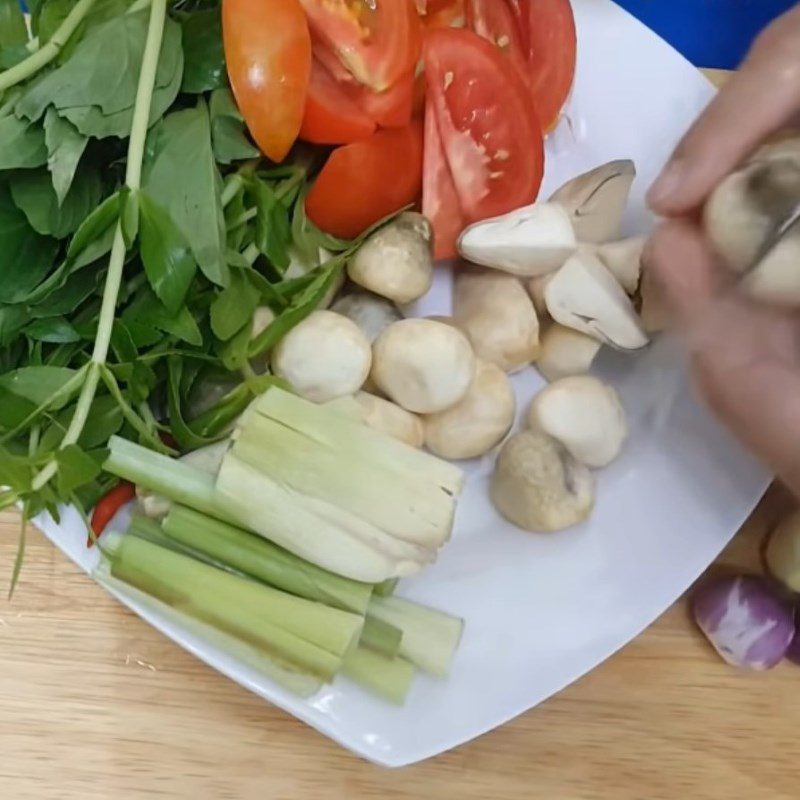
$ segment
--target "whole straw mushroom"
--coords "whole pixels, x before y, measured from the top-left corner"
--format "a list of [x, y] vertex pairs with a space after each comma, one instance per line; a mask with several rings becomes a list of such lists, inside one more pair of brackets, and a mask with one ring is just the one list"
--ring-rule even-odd
[[389, 325], [403, 318], [399, 310], [392, 302], [370, 292], [359, 290], [343, 295], [331, 306], [331, 310], [344, 316], [353, 321], [361, 330], [371, 344]]
[[538, 532], [558, 531], [572, 526], [588, 518], [594, 506], [595, 480], [589, 469], [575, 460], [560, 443], [542, 432], [527, 430], [510, 437], [500, 452], [490, 484], [490, 497], [496, 509], [509, 521], [526, 530]]
[[458, 403], [466, 394], [474, 378], [476, 367], [475, 354], [466, 336], [453, 326], [427, 319], [405, 319], [390, 325], [373, 344], [373, 364], [371, 376], [378, 389], [407, 411], [426, 414], [442, 411]]
[[368, 237], [349, 261], [347, 270], [349, 278], [358, 285], [378, 295], [401, 305], [417, 300], [429, 291], [433, 278], [433, 233], [431, 224], [425, 216], [415, 212], [404, 212]]
[[602, 346], [596, 338], [553, 322], [542, 334], [540, 352], [535, 366], [546, 380], [553, 381], [569, 376], [585, 374], [589, 371]]
[[276, 375], [287, 380], [300, 395], [314, 402], [323, 403], [345, 395], [351, 395], [361, 388], [369, 374], [372, 358], [370, 343], [355, 323], [341, 315], [327, 310], [320, 310], [314, 312], [292, 329], [274, 348], [272, 356], [272, 367]]
[[521, 283], [514, 277], [497, 272], [462, 271], [456, 278], [453, 305], [453, 317], [455, 322], [467, 335], [478, 357], [499, 367], [507, 373], [519, 370], [529, 365], [537, 358], [539, 351], [539, 322], [532, 302]]
[[361, 420], [369, 427], [387, 434], [398, 440], [416, 448], [421, 448], [424, 442], [424, 428], [422, 420], [416, 415], [385, 399], [364, 391], [360, 391], [355, 395], [355, 399], [361, 410]]

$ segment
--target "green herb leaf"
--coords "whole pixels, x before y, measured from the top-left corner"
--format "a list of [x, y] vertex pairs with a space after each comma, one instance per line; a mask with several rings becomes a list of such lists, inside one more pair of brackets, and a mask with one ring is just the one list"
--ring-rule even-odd
[[250, 325], [255, 310], [259, 301], [260, 293], [240, 270], [232, 271], [230, 285], [220, 293], [212, 304], [210, 310], [210, 319], [212, 330], [215, 336], [222, 341], [226, 341], [235, 335], [245, 326]]
[[2, 281], [0, 281], [0, 303], [15, 303], [25, 300], [31, 291], [44, 277], [52, 266], [58, 244], [56, 240], [38, 235], [30, 226], [25, 216], [14, 203], [7, 187], [0, 184], [0, 254], [2, 254]]
[[48, 108], [44, 119], [44, 133], [48, 156], [47, 165], [59, 205], [64, 202], [73, 180], [77, 167], [86, 147], [88, 140], [68, 121], [60, 117], [53, 108]]
[[54, 409], [60, 408], [68, 402], [70, 398], [64, 390], [75, 376], [75, 370], [58, 367], [44, 366], [24, 367], [0, 376], [0, 390], [5, 390], [21, 398], [28, 400], [37, 405], [47, 402]]
[[76, 231], [99, 202], [102, 194], [102, 183], [97, 171], [85, 169], [78, 173], [62, 203], [61, 204], [48, 172], [42, 170], [21, 172], [13, 177], [10, 182], [11, 193], [15, 204], [24, 212], [31, 226], [40, 234], [64, 238]]
[[49, 317], [37, 320], [25, 328], [25, 334], [37, 341], [60, 344], [81, 341], [81, 336], [69, 322], [63, 317]]
[[249, 328], [245, 326], [239, 332], [226, 342], [217, 344], [216, 351], [224, 367], [231, 372], [237, 372], [243, 369], [248, 360], [248, 349], [251, 339], [251, 332]]
[[139, 193], [140, 217], [141, 256], [149, 282], [154, 291], [169, 312], [175, 314], [183, 303], [196, 272], [196, 264], [185, 239], [166, 211], [158, 205], [145, 193]]
[[[90, 409], [89, 416], [91, 423], [83, 431], [78, 441], [78, 445], [84, 450], [88, 450], [105, 445], [110, 437], [119, 431], [123, 423], [122, 411], [112, 396], [108, 394], [103, 394], [95, 398]], [[75, 412], [75, 405], [71, 404], [56, 414], [52, 422], [43, 432], [39, 444], [38, 453], [46, 453], [54, 451], [60, 446], [72, 416]]]
[[260, 157], [260, 152], [248, 138], [243, 119], [228, 88], [220, 88], [213, 92], [210, 99], [211, 126], [214, 155], [218, 163], [227, 164], [237, 161], [251, 159]]
[[82, 303], [96, 291], [99, 274], [93, 270], [81, 270], [69, 276], [63, 284], [30, 308], [30, 315], [36, 318], [44, 318], [64, 315], [73, 313]]
[[160, 330], [171, 334], [191, 345], [198, 346], [202, 345], [203, 338], [197, 323], [188, 307], [184, 306], [172, 315], [149, 288], [140, 293], [123, 314], [122, 318], [135, 339], [134, 331], [139, 330], [143, 327]]
[[352, 242], [334, 237], [319, 230], [308, 218], [305, 212], [305, 201], [306, 191], [301, 191], [295, 202], [291, 226], [293, 244], [304, 261], [318, 260], [320, 247], [332, 253], [344, 252], [352, 246]]
[[21, 305], [0, 305], [0, 348], [7, 347], [18, 333], [22, 330], [29, 320], [29, 315], [26, 309]]
[[226, 286], [229, 279], [229, 272], [225, 258], [225, 228], [221, 199], [221, 180], [212, 154], [208, 109], [202, 100], [196, 107], [172, 113], [151, 131], [143, 178], [143, 188], [152, 197], [156, 197], [190, 245], [196, 261], [204, 275], [216, 285]]
[[188, 388], [184, 379], [185, 364], [183, 360], [177, 357], [170, 357], [167, 362], [168, 368], [168, 400], [170, 419], [170, 429], [182, 449], [191, 450], [210, 444], [213, 440], [205, 438], [195, 433], [184, 420], [181, 408], [181, 398], [188, 394]]
[[47, 163], [47, 149], [45, 141], [45, 135], [41, 125], [10, 115], [0, 117], [0, 170], [23, 169], [38, 167]]
[[[149, 12], [145, 11], [134, 14], [125, 14], [88, 28], [69, 59], [39, 80], [33, 82], [17, 104], [17, 115], [37, 121], [49, 106], [53, 106], [85, 135], [103, 138], [108, 136], [127, 137], [130, 131], [139, 73], [144, 51]], [[177, 96], [182, 75], [183, 63], [180, 26], [173, 20], [167, 18], [157, 70], [150, 120], [152, 124], [161, 117]]]
[[0, 50], [19, 45], [24, 45], [28, 38], [24, 18], [18, 0], [0, 0]]
[[62, 497], [66, 497], [77, 488], [94, 480], [100, 473], [100, 467], [96, 461], [77, 445], [70, 445], [57, 451], [56, 456], [58, 467], [57, 485], [59, 493]]
[[127, 250], [131, 249], [139, 233], [140, 215], [140, 192], [131, 192], [128, 187], [124, 187], [120, 192], [121, 213], [120, 220], [123, 237]]
[[87, 264], [101, 257], [110, 251], [116, 224], [119, 218], [120, 208], [120, 194], [116, 193], [106, 199], [89, 214], [76, 231], [69, 245], [66, 260], [67, 265], [76, 265], [80, 262]]
[[184, 71], [181, 92], [199, 94], [221, 87], [226, 82], [220, 8], [215, 8], [188, 14], [182, 17], [181, 24], [183, 33]]
[[282, 273], [288, 267], [291, 260], [289, 249], [292, 238], [287, 208], [278, 198], [275, 192], [266, 182], [255, 179], [250, 188], [255, 199], [257, 208], [256, 225], [256, 236], [255, 243], [261, 253], [267, 257], [272, 265]]
[[24, 560], [26, 549], [27, 530], [29, 507], [26, 503], [25, 511], [20, 521], [20, 531], [17, 549], [11, 577], [8, 595], [8, 600], [12, 597], [18, 582]]

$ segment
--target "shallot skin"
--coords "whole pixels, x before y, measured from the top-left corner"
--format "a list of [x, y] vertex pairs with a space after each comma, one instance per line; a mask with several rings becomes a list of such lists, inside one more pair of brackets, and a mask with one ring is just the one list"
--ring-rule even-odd
[[725, 661], [734, 666], [758, 671], [772, 668], [784, 658], [795, 636], [794, 610], [777, 594], [768, 581], [757, 576], [722, 577], [700, 587], [694, 595], [693, 610], [695, 621], [714, 648]]

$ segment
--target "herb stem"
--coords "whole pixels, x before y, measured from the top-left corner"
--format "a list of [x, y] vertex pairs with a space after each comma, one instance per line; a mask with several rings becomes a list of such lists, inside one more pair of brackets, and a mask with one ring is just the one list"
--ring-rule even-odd
[[[77, 442], [86, 424], [108, 354], [119, 292], [121, 286], [126, 249], [121, 222], [118, 220], [109, 261], [98, 325], [91, 361], [72, 417], [60, 447], [64, 448]], [[138, 84], [129, 143], [126, 176], [126, 184], [133, 193], [140, 188], [143, 156], [156, 74], [166, 17], [167, 0], [152, 0], [147, 35]], [[48, 483], [57, 472], [57, 463], [51, 460], [34, 479], [33, 489], [38, 490]], [[95, 0], [89, 0], [90, 7]]]
[[244, 185], [244, 181], [240, 174], [235, 173], [227, 177], [221, 197], [221, 203], [224, 209], [230, 204]]
[[249, 209], [232, 221], [228, 227], [228, 231], [232, 231], [239, 227], [244, 225], [248, 222], [256, 217], [258, 212], [254, 206], [253, 208]]
[[252, 243], [243, 251], [242, 255], [251, 265], [255, 263], [260, 253], [258, 247], [254, 244], [256, 243]]
[[5, 71], [0, 73], [0, 93], [20, 83], [35, 74], [53, 60], [59, 53], [95, 4], [96, 0], [79, 0], [72, 9], [47, 43], [18, 64]]

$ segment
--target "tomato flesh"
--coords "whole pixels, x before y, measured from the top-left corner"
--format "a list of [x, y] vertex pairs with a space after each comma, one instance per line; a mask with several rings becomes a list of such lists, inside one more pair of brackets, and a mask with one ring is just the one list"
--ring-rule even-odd
[[532, 202], [538, 194], [543, 174], [544, 153], [541, 129], [528, 91], [514, 68], [492, 44], [468, 30], [444, 29], [430, 32], [425, 43], [426, 76], [428, 91], [449, 167], [462, 208], [468, 220], [473, 221], [499, 215]]
[[263, 153], [276, 162], [283, 160], [297, 137], [302, 123], [311, 69], [311, 41], [307, 21], [298, 0], [223, 0], [222, 7], [223, 40], [228, 73], [237, 104], [256, 143]]
[[418, 199], [422, 186], [422, 125], [416, 121], [404, 128], [379, 130], [368, 138], [339, 148], [334, 151], [317, 177], [306, 199], [306, 211], [309, 217], [319, 228], [341, 238], [354, 238], [374, 223]]
[[336, 56], [357, 81], [377, 92], [383, 92], [412, 70], [418, 59], [421, 48], [421, 25], [413, 0], [315, 0], [300, 0], [306, 12], [311, 30]]
[[305, 141], [321, 144], [340, 144], [353, 142], [367, 137], [374, 132], [376, 126], [374, 121], [352, 98], [347, 88], [336, 81], [324, 66], [315, 58], [313, 63], [309, 88], [303, 120], [299, 136]]
[[366, 87], [359, 87], [354, 89], [354, 100], [367, 116], [381, 127], [404, 127], [410, 123], [414, 101], [415, 78], [413, 73], [409, 73], [397, 81], [394, 85], [383, 92], [375, 92]]
[[467, 222], [460, 205], [452, 175], [448, 166], [433, 106], [429, 99], [426, 105], [424, 137], [424, 157], [422, 203], [422, 212], [431, 222], [434, 232], [434, 258], [439, 259], [448, 259], [457, 256], [457, 241]]

